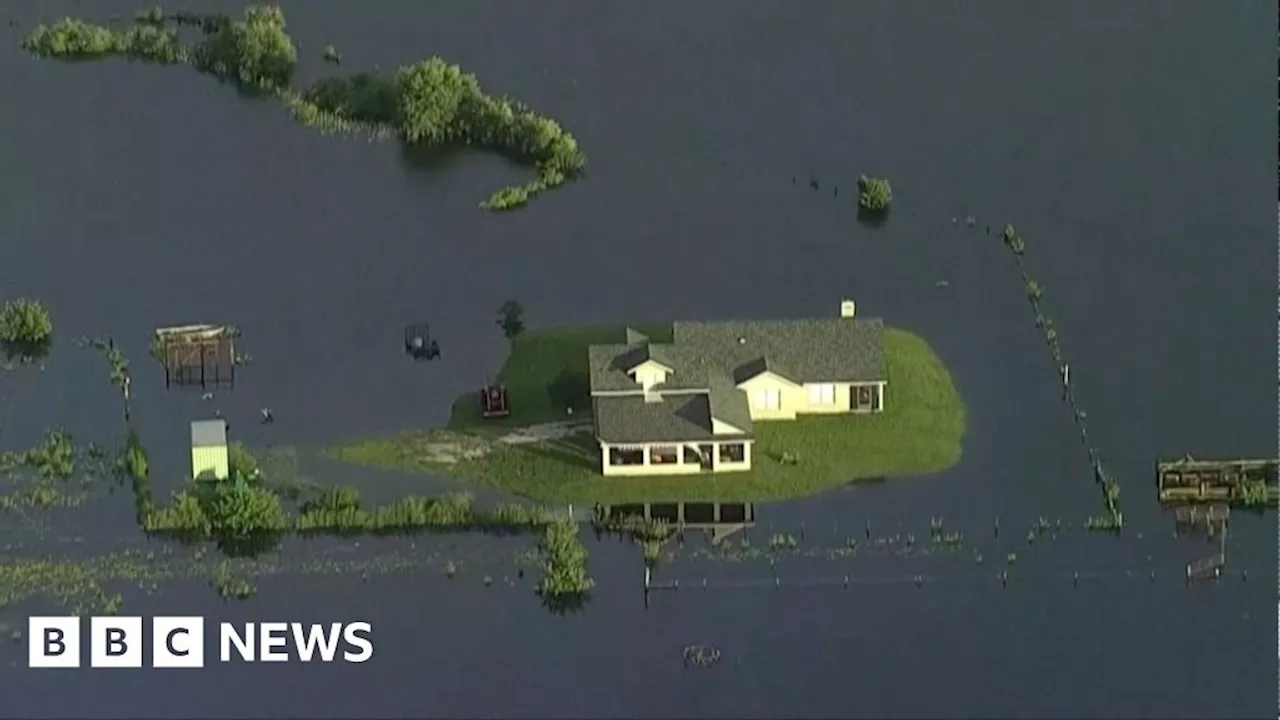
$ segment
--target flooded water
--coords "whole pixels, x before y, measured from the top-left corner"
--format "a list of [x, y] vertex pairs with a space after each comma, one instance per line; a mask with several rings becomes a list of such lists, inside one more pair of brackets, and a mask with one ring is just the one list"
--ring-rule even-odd
[[[1277, 706], [1271, 644], [1276, 565], [1275, 515], [1232, 517], [1228, 572], [1218, 583], [1185, 588], [1182, 564], [1204, 553], [1204, 540], [1171, 540], [1173, 520], [1155, 504], [1154, 460], [1184, 454], [1262, 457], [1276, 452], [1274, 185], [1274, 8], [1251, 2], [893, 3], [496, 3], [283, 3], [301, 50], [303, 81], [331, 72], [319, 55], [327, 42], [342, 49], [345, 72], [442, 55], [564, 123], [590, 155], [589, 176], [512, 214], [484, 214], [475, 203], [526, 171], [469, 153], [423, 168], [392, 145], [323, 137], [193, 71], [115, 61], [69, 65], [31, 59], [17, 48], [24, 27], [65, 14], [132, 15], [131, 2], [8, 2], [0, 49], [0, 297], [37, 296], [51, 309], [60, 338], [46, 367], [0, 376], [0, 447], [23, 448], [56, 423], [84, 438], [118, 439], [120, 409], [102, 358], [71, 346], [76, 335], [112, 336], [134, 360], [134, 419], [152, 451], [153, 475], [178, 479], [185, 470], [187, 421], [217, 406], [248, 445], [317, 449], [340, 439], [441, 423], [452, 399], [501, 366], [505, 348], [491, 316], [508, 297], [523, 301], [531, 325], [835, 314], [840, 298], [927, 337], [950, 368], [970, 410], [963, 460], [950, 471], [757, 507], [749, 541], [762, 546], [775, 533], [803, 535], [797, 558], [731, 562], [684, 550], [658, 573], [684, 586], [643, 599], [639, 549], [610, 539], [587, 542], [598, 590], [584, 614], [556, 618], [542, 609], [512, 559], [530, 543], [465, 537], [363, 542], [360, 558], [454, 553], [470, 558], [453, 579], [425, 560], [416, 572], [269, 573], [250, 600], [226, 605], [201, 581], [168, 583], [157, 595], [126, 591], [126, 612], [257, 620], [371, 620], [377, 655], [363, 666], [220, 666], [201, 673], [25, 671], [24, 642], [2, 644], [4, 713], [19, 716], [789, 716], [1268, 716]], [[1123, 486], [1126, 538], [1088, 537], [1078, 527], [1101, 501], [1011, 260], [995, 236], [1007, 220], [1024, 235], [1094, 440]], [[233, 391], [212, 399], [164, 390], [162, 372], [145, 357], [153, 327], [191, 322], [234, 323], [253, 359]], [[70, 553], [55, 536], [77, 534], [97, 551], [138, 544], [127, 499], [119, 493], [24, 545], [23, 554]], [[934, 516], [973, 540], [951, 555], [826, 557], [865, 530], [926, 536]], [[306, 460], [302, 469], [318, 481], [359, 482], [371, 495], [459, 485]], [[889, 176], [896, 195], [891, 219], [876, 230], [857, 224], [852, 192], [859, 172]], [[444, 357], [424, 366], [403, 358], [401, 328], [430, 321]], [[724, 660], [709, 671], [683, 668], [680, 651], [695, 641], [719, 645]], [[1076, 528], [1027, 546], [1026, 529], [1041, 515]], [[45, 605], [26, 602], [3, 612], [16, 625]], [[282, 551], [294, 559], [322, 549], [298, 540]], [[1007, 588], [997, 577], [1009, 553], [1019, 554]], [[258, 426], [258, 407], [273, 407], [276, 424]]]

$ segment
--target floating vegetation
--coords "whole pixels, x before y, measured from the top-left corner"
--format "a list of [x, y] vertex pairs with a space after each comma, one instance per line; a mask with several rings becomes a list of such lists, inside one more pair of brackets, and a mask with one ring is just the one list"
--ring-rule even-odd
[[1230, 500], [1233, 504], [1244, 507], [1264, 507], [1274, 503], [1268, 497], [1268, 489], [1264, 480], [1243, 480], [1230, 488]]
[[12, 470], [20, 466], [25, 466], [34, 470], [40, 477], [48, 479], [68, 479], [72, 477], [76, 468], [77, 453], [70, 433], [60, 427], [46, 431], [40, 443], [25, 451], [0, 453], [0, 472]]
[[684, 666], [694, 668], [709, 668], [718, 663], [721, 657], [721, 651], [713, 646], [700, 644], [686, 646], [682, 654]]
[[475, 509], [471, 495], [465, 493], [451, 494], [436, 498], [410, 496], [385, 506], [366, 511], [360, 508], [358, 491], [351, 487], [329, 488], [317, 499], [303, 505], [301, 514], [294, 525], [298, 531], [306, 533], [397, 533], [428, 530], [441, 531], [480, 531], [496, 533], [516, 533], [536, 531], [557, 520], [555, 513], [543, 507], [511, 503], [501, 504], [487, 510]]
[[1086, 522], [1086, 529], [1092, 531], [1097, 531], [1118, 532], [1122, 527], [1122, 521], [1118, 518], [1108, 514], [1088, 518]]
[[[587, 160], [574, 137], [553, 120], [514, 100], [485, 93], [474, 76], [437, 57], [401, 68], [393, 77], [366, 72], [347, 78], [324, 78], [302, 92], [290, 87], [297, 61], [297, 50], [280, 9], [272, 5], [250, 5], [239, 20], [220, 14], [178, 13], [168, 17], [160, 7], [145, 8], [135, 16], [136, 27], [119, 30], [70, 18], [35, 28], [22, 43], [25, 49], [40, 56], [64, 59], [89, 59], [115, 55], [161, 63], [187, 62], [199, 70], [239, 86], [242, 90], [276, 97], [298, 122], [324, 132], [364, 132], [376, 139], [397, 135], [408, 144], [423, 147], [455, 148], [469, 146], [496, 152], [515, 162], [533, 166], [538, 176], [525, 184], [497, 190], [481, 207], [497, 211], [518, 208], [541, 192], [561, 186], [581, 174]], [[164, 26], [168, 23], [199, 28], [204, 38], [189, 47], [182, 44], [176, 30]], [[341, 63], [341, 54], [330, 44], [323, 55], [328, 62]]]
[[222, 598], [247, 599], [255, 593], [255, 587], [244, 577], [235, 573], [227, 561], [220, 563], [217, 571], [211, 583]]
[[[252, 579], [280, 575], [347, 575], [358, 573], [364, 576], [412, 572], [440, 566], [444, 559], [438, 554], [382, 552], [371, 558], [352, 558], [343, 551], [309, 555], [305, 558], [290, 560], [278, 557], [228, 560], [208, 556], [202, 550], [190, 555], [174, 556], [172, 547], [161, 551], [129, 551], [76, 561], [47, 558], [0, 558], [0, 608], [36, 599], [50, 600], [80, 615], [116, 613], [123, 607], [123, 596], [104, 589], [104, 584], [127, 583], [147, 593], [157, 592], [163, 582], [205, 580], [224, 598], [245, 598], [255, 593]], [[448, 566], [457, 567], [451, 558]]]
[[666, 520], [646, 518], [642, 515], [635, 514], [621, 515], [611, 515], [604, 505], [597, 505], [593, 508], [592, 527], [599, 533], [611, 533], [626, 536], [638, 541], [663, 541], [670, 537], [674, 530]]

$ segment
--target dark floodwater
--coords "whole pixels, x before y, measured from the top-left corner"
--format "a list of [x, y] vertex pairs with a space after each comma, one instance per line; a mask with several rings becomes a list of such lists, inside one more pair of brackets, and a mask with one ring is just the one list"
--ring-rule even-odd
[[[168, 394], [145, 352], [154, 325], [221, 321], [239, 325], [254, 359], [236, 390], [214, 400], [248, 443], [318, 447], [340, 438], [441, 422], [454, 395], [481, 382], [505, 353], [491, 313], [508, 296], [525, 301], [533, 324], [835, 313], [840, 298], [927, 336], [950, 367], [971, 411], [964, 460], [949, 472], [762, 507], [758, 531], [904, 524], [925, 532], [930, 515], [982, 537], [997, 514], [1008, 528], [1044, 515], [1078, 524], [1100, 501], [1009, 259], [984, 227], [1014, 221], [1026, 237], [1095, 439], [1124, 485], [1128, 538], [1061, 539], [1053, 552], [1028, 550], [1019, 531], [982, 541], [989, 558], [1020, 551], [1020, 569], [1046, 577], [1000, 588], [994, 563], [951, 562], [948, 582], [839, 589], [742, 589], [663, 595], [643, 609], [635, 548], [589, 543], [599, 591], [584, 616], [550, 617], [522, 585], [507, 590], [422, 575], [264, 580], [252, 601], [225, 606], [203, 585], [127, 600], [127, 611], [259, 619], [373, 619], [378, 655], [364, 667], [222, 667], [203, 673], [5, 671], [3, 714], [27, 716], [884, 716], [1265, 716], [1274, 711], [1275, 515], [1234, 522], [1228, 579], [1188, 590], [1174, 576], [1202, 547], [1169, 540], [1172, 520], [1154, 504], [1153, 460], [1186, 452], [1260, 457], [1276, 450], [1274, 359], [1274, 7], [1259, 2], [873, 3], [467, 2], [447, 3], [284, 3], [308, 79], [326, 72], [319, 49], [331, 41], [344, 52], [344, 71], [440, 54], [474, 70], [487, 85], [561, 118], [591, 155], [590, 177], [511, 215], [485, 215], [474, 204], [521, 173], [492, 158], [465, 156], [423, 173], [392, 145], [321, 137], [193, 72], [132, 64], [64, 65], [26, 58], [17, 48], [22, 27], [63, 14], [131, 15], [134, 2], [6, 3], [0, 62], [0, 295], [45, 299], [63, 338], [46, 371], [1, 378], [3, 446], [21, 447], [56, 422], [87, 438], [118, 436], [118, 398], [106, 387], [104, 363], [65, 342], [76, 334], [112, 335], [135, 360], [135, 413], [160, 475], [184, 469], [186, 421], [209, 407], [191, 395]], [[897, 196], [891, 222], [875, 231], [858, 226], [850, 199], [859, 171], [890, 176]], [[424, 369], [400, 355], [400, 326], [429, 319], [444, 346], [444, 359]], [[128, 529], [124, 500], [77, 520], [85, 537], [120, 538]], [[684, 671], [680, 648], [697, 640], [720, 644], [726, 659], [712, 671]], [[1116, 576], [1075, 590], [1059, 571], [1075, 568]], [[870, 566], [796, 566], [794, 574], [870, 573]], [[699, 578], [725, 569], [681, 560], [668, 573]], [[319, 479], [375, 478], [373, 473], [314, 466]], [[252, 421], [259, 406], [273, 406], [278, 422], [265, 430]], [[20, 667], [22, 644], [3, 649]], [[19, 624], [35, 605], [7, 612]]]

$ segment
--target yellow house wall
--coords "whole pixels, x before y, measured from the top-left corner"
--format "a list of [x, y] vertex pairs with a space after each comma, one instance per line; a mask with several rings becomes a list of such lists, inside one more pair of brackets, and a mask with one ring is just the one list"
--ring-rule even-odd
[[192, 477], [212, 477], [216, 479], [227, 479], [229, 475], [229, 460], [227, 447], [192, 447]]
[[[850, 401], [853, 383], [819, 383], [834, 385], [834, 402], [829, 404], [823, 403], [810, 403], [808, 385], [798, 386], [772, 373], [765, 372], [738, 385], [740, 389], [747, 393], [748, 406], [753, 420], [793, 420], [798, 415], [821, 414], [852, 414]], [[764, 410], [756, 407], [756, 392], [762, 390], [775, 390], [780, 392], [780, 406], [778, 410]], [[884, 398], [887, 394], [887, 387], [881, 383], [882, 396], [881, 413], [884, 406]]]
[[818, 383], [834, 385], [834, 402], [829, 404], [814, 404], [809, 402], [809, 386], [805, 386], [803, 391], [797, 401], [799, 405], [797, 412], [807, 414], [833, 414], [850, 412], [850, 399], [851, 385], [846, 383]]
[[[794, 419], [797, 411], [807, 406], [807, 395], [805, 389], [771, 372], [764, 372], [738, 385], [738, 388], [747, 393], [748, 406], [753, 420], [787, 420]], [[763, 390], [780, 391], [780, 404], [778, 410], [768, 410], [756, 407], [756, 393]]]

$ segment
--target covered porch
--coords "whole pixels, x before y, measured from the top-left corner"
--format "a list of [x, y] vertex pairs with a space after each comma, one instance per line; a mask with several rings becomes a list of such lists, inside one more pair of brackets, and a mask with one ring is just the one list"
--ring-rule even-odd
[[603, 475], [673, 475], [715, 472], [745, 471], [751, 468], [751, 451], [752, 440], [739, 438], [731, 440], [702, 440], [698, 441], [621, 444], [600, 443], [601, 451], [602, 471]]
[[850, 412], [857, 414], [884, 412], [884, 394], [887, 383], [883, 381], [868, 383], [852, 383], [849, 388], [849, 408]]

